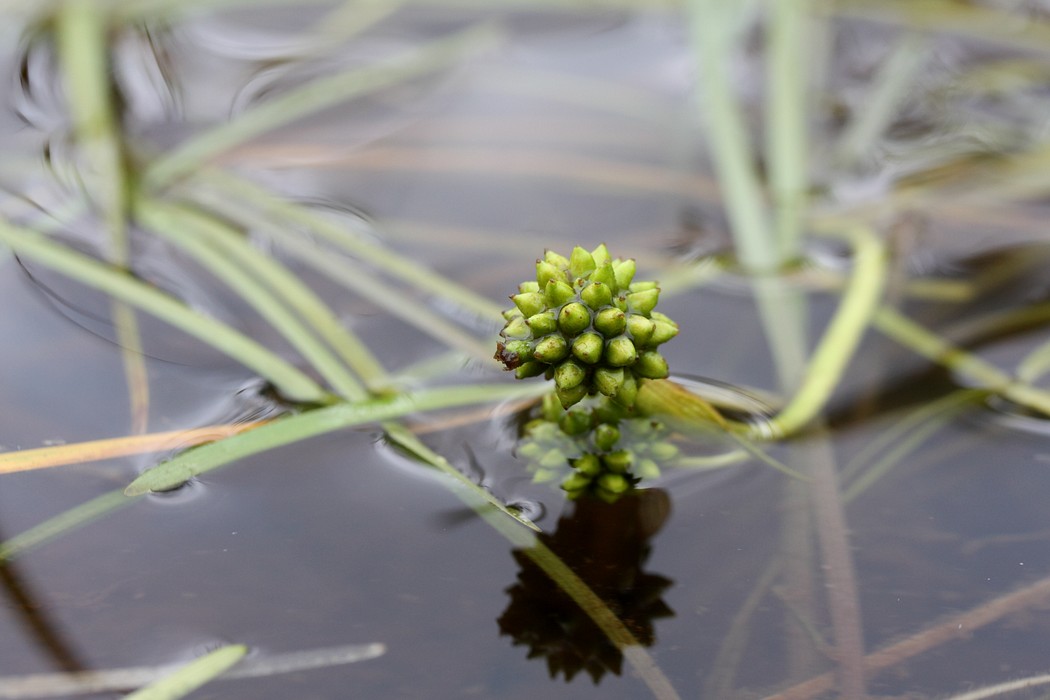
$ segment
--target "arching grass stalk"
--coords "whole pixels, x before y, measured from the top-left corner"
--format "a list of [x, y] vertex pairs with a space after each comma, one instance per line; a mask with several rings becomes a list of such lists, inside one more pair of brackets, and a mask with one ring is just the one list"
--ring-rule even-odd
[[157, 317], [235, 359], [272, 383], [282, 395], [292, 401], [322, 403], [329, 401], [332, 397], [315, 382], [276, 354], [227, 325], [188, 307], [184, 303], [125, 272], [61, 245], [34, 231], [17, 227], [0, 218], [0, 242], [5, 243], [17, 254], [103, 292]]
[[342, 328], [335, 316], [315, 294], [279, 263], [254, 248], [240, 233], [230, 229], [222, 222], [191, 209], [142, 198], [137, 202], [136, 216], [155, 233], [192, 256], [195, 261], [232, 289], [274, 327], [291, 345], [297, 349], [344, 399], [361, 399], [367, 395], [362, 385], [317, 337], [322, 334], [343, 350], [342, 355], [368, 380], [380, 387], [386, 372], [359, 341]]
[[819, 414], [837, 385], [870, 322], [882, 295], [886, 274], [885, 250], [878, 238], [867, 228], [858, 226], [843, 233], [853, 246], [854, 270], [838, 308], [807, 365], [800, 387], [785, 408], [769, 422], [778, 436], [790, 435], [803, 427]]
[[327, 242], [404, 283], [438, 299], [446, 300], [493, 323], [501, 322], [501, 306], [418, 263], [370, 241], [366, 234], [348, 229], [336, 223], [307, 207], [290, 202], [258, 185], [237, 176], [211, 167], [196, 174], [192, 180], [194, 198], [220, 210], [224, 202], [234, 201], [246, 203], [261, 217], [299, 227], [303, 227]]
[[275, 220], [249, 203], [216, 196], [201, 190], [193, 193], [200, 203], [268, 237], [287, 254], [330, 278], [333, 282], [354, 292], [383, 308], [389, 313], [446, 345], [485, 361], [491, 360], [491, 349], [459, 326], [427, 308], [419, 299], [385, 282], [351, 260], [347, 255], [333, 254], [327, 245], [321, 246], [280, 220]]

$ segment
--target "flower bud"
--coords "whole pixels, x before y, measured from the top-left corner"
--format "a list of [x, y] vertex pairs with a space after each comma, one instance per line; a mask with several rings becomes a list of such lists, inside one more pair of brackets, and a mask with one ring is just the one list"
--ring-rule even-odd
[[624, 380], [620, 388], [612, 399], [619, 404], [627, 408], [633, 407], [637, 397], [638, 389], [637, 382], [632, 373], [624, 372]]
[[606, 423], [601, 423], [595, 429], [594, 434], [595, 446], [602, 451], [610, 451], [620, 439], [620, 430], [613, 425]]
[[533, 337], [541, 337], [557, 331], [557, 322], [553, 312], [547, 311], [529, 317], [526, 322], [531, 330]]
[[636, 271], [636, 265], [634, 259], [627, 259], [613, 263], [614, 274], [618, 290], [627, 290], [630, 286]]
[[576, 295], [571, 285], [561, 280], [551, 280], [544, 286], [544, 294], [549, 308], [553, 308], [561, 306], [570, 300]]
[[591, 254], [581, 247], [576, 246], [572, 251], [568, 267], [573, 278], [583, 278], [590, 274], [596, 267], [595, 262]]
[[536, 280], [540, 288], [545, 288], [550, 281], [557, 281], [568, 282], [566, 275], [559, 267], [544, 260], [538, 260], [536, 266]]
[[658, 283], [654, 281], [641, 281], [630, 284], [628, 287], [628, 292], [635, 292], [658, 289]]
[[522, 340], [513, 340], [498, 345], [495, 359], [499, 360], [509, 369], [514, 369], [531, 360], [532, 360], [532, 346], [528, 341]]
[[630, 314], [626, 320], [626, 325], [627, 331], [631, 336], [637, 346], [644, 346], [648, 345], [653, 335], [655, 328], [654, 322], [648, 318], [639, 314]]
[[543, 291], [539, 284], [535, 281], [527, 281], [519, 284], [519, 293], [536, 292]]
[[590, 326], [591, 322], [591, 313], [586, 306], [578, 302], [572, 302], [563, 306], [559, 314], [558, 325], [562, 333], [572, 337]]
[[597, 455], [591, 453], [587, 453], [574, 461], [572, 465], [578, 472], [592, 478], [601, 473], [602, 469], [601, 461]]
[[659, 295], [659, 290], [655, 288], [640, 291], [630, 292], [626, 297], [626, 301], [629, 309], [633, 312], [648, 316], [655, 306], [658, 301]]
[[631, 367], [635, 374], [641, 377], [651, 379], [661, 379], [667, 377], [669, 373], [668, 365], [665, 359], [655, 350], [650, 350], [639, 354], [637, 362]]
[[595, 263], [599, 267], [608, 262], [610, 262], [611, 258], [610, 254], [605, 244], [603, 242], [593, 250], [591, 254]]
[[580, 295], [583, 302], [592, 309], [596, 311], [610, 304], [612, 300], [612, 294], [609, 285], [599, 282], [594, 282], [583, 288]]
[[626, 327], [626, 315], [617, 308], [609, 307], [598, 312], [595, 317], [594, 322], [594, 328], [606, 337], [611, 337], [622, 334]]
[[519, 315], [509, 320], [501, 333], [506, 338], [519, 339], [529, 338], [530, 331], [525, 318]]
[[552, 364], [564, 358], [568, 355], [569, 350], [567, 341], [560, 335], [553, 334], [543, 337], [536, 345], [533, 352], [533, 357], [540, 362], [548, 364]]
[[669, 319], [665, 320], [654, 320], [655, 327], [653, 335], [649, 343], [654, 346], [662, 344], [672, 339], [678, 334], [679, 330], [677, 324]]
[[569, 389], [576, 387], [583, 382], [587, 374], [583, 367], [572, 361], [566, 361], [557, 366], [554, 373], [554, 378], [558, 388]]
[[550, 263], [559, 269], [563, 270], [569, 267], [569, 260], [552, 250], [545, 250], [544, 259], [545, 261]]
[[653, 459], [642, 459], [635, 468], [634, 472], [637, 477], [648, 479], [655, 479], [659, 477], [661, 473], [659, 466]]
[[524, 379], [540, 375], [544, 373], [546, 369], [545, 365], [542, 362], [530, 361], [522, 364], [515, 369], [515, 377], [518, 379]]
[[633, 364], [637, 359], [637, 351], [634, 344], [631, 339], [625, 336], [620, 336], [609, 341], [605, 349], [604, 359], [610, 365], [614, 367], [621, 367]]
[[622, 474], [604, 474], [598, 478], [598, 492], [599, 496], [608, 501], [613, 502], [632, 487], [630, 483]]
[[546, 307], [546, 301], [544, 295], [538, 292], [532, 292], [520, 293], [511, 297], [514, 304], [522, 313], [525, 317], [530, 317], [544, 311]]
[[566, 409], [574, 405], [584, 398], [588, 392], [588, 388], [586, 384], [580, 384], [575, 387], [567, 388], [556, 387], [555, 392], [562, 404]]
[[591, 365], [595, 364], [601, 359], [604, 343], [600, 335], [588, 332], [580, 335], [573, 341], [572, 348], [573, 355], [583, 362]]
[[572, 436], [579, 435], [589, 431], [592, 425], [591, 415], [587, 410], [572, 410], [564, 411], [558, 422], [560, 429], [566, 434]]
[[611, 288], [616, 284], [615, 274], [611, 263], [605, 262], [595, 270], [590, 279], [594, 282], [599, 282]]
[[630, 469], [633, 460], [631, 452], [627, 450], [619, 450], [603, 456], [602, 460], [603, 464], [609, 471], [620, 474], [625, 473]]
[[577, 471], [573, 471], [561, 484], [561, 488], [567, 492], [570, 498], [574, 497], [588, 488], [591, 482], [591, 478]]
[[614, 396], [619, 390], [624, 380], [624, 371], [622, 368], [612, 369], [600, 367], [595, 370], [593, 377], [594, 383], [600, 392], [606, 396]]

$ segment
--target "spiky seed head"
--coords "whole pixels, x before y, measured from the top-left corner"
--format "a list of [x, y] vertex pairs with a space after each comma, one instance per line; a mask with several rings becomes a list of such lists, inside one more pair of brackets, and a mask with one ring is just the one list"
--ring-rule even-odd
[[605, 337], [611, 337], [622, 334], [626, 327], [626, 314], [615, 307], [607, 307], [598, 312], [594, 319], [594, 327]]
[[666, 378], [670, 372], [666, 360], [655, 349], [641, 353], [632, 369], [636, 375], [649, 379], [659, 379]]

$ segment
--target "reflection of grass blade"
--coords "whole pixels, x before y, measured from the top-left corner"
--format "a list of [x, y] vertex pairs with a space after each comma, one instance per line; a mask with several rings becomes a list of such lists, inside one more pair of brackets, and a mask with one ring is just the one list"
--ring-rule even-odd
[[477, 358], [488, 361], [492, 359], [493, 343], [484, 343], [430, 309], [417, 298], [383, 281], [344, 256], [334, 255], [257, 211], [252, 211], [243, 204], [218, 201], [218, 198], [208, 198], [208, 204], [224, 215], [232, 217], [249, 225], [270, 238], [289, 255], [327, 276], [334, 282], [355, 292], [426, 334], [449, 346], [463, 351]]
[[[7, 700], [29, 700], [33, 698], [53, 698], [80, 695], [118, 692], [130, 687], [145, 685], [180, 669], [166, 665], [153, 667], [136, 667], [88, 671], [79, 673], [34, 674], [26, 676], [0, 677], [0, 698]], [[217, 679], [223, 681], [244, 678], [252, 678], [317, 669], [360, 662], [376, 658], [384, 654], [387, 648], [381, 642], [297, 651], [269, 656], [255, 656], [244, 659]]]
[[281, 199], [265, 189], [246, 180], [212, 169], [194, 179], [203, 185], [194, 195], [219, 210], [227, 200], [239, 200], [253, 206], [258, 216], [308, 228], [311, 232], [353, 256], [414, 287], [439, 299], [445, 299], [460, 307], [494, 323], [503, 321], [501, 314], [503, 307], [411, 260], [401, 256], [386, 248], [367, 241], [365, 237], [334, 223], [309, 209]]
[[[328, 349], [316, 337], [314, 330], [325, 327], [331, 333], [339, 322], [319, 298], [280, 264], [256, 250], [238, 233], [219, 221], [191, 209], [143, 199], [137, 203], [136, 214], [153, 231], [191, 255], [202, 266], [226, 284], [282, 334], [287, 341], [301, 353], [341, 396], [352, 399], [364, 398], [365, 393], [360, 384]], [[380, 364], [357, 342], [352, 348], [351, 358], [362, 368], [373, 373], [372, 378], [377, 380], [385, 374]], [[313, 320], [313, 331], [301, 319]]]
[[0, 543], [0, 564], [16, 557], [59, 536], [83, 526], [134, 501], [123, 495], [122, 491], [116, 490], [104, 494], [49, 519], [11, 538]]
[[243, 645], [227, 645], [213, 651], [189, 663], [163, 678], [138, 691], [126, 696], [126, 700], [176, 700], [185, 696], [217, 677], [242, 659], [249, 649]]
[[508, 385], [472, 385], [431, 389], [418, 392], [355, 403], [343, 403], [275, 420], [254, 430], [191, 450], [143, 473], [128, 486], [124, 493], [130, 496], [176, 488], [195, 476], [221, 467], [233, 461], [271, 449], [337, 430], [369, 423], [379, 423], [417, 412], [535, 395], [545, 387]]
[[909, 454], [917, 449], [949, 421], [977, 401], [986, 396], [987, 392], [979, 390], [960, 390], [926, 405], [917, 410], [884, 434], [879, 436], [878, 442], [884, 447], [889, 447], [882, 456], [854, 479], [844, 491], [842, 496], [844, 503], [849, 503], [886, 475]]
[[481, 26], [434, 42], [407, 55], [379, 64], [315, 80], [272, 100], [253, 107], [231, 122], [211, 129], [189, 140], [174, 151], [156, 161], [146, 172], [144, 180], [148, 186], [159, 187], [190, 173], [219, 154], [266, 132], [305, 116], [349, 99], [380, 90], [452, 65], [468, 54], [493, 43], [497, 35], [491, 26]]
[[175, 298], [124, 272], [52, 241], [34, 231], [18, 228], [0, 219], [0, 242], [6, 243], [18, 254], [143, 310], [174, 326], [233, 358], [272, 382], [285, 397], [293, 401], [320, 402], [327, 400], [327, 395], [314, 381], [272, 352], [227, 325], [193, 310]]

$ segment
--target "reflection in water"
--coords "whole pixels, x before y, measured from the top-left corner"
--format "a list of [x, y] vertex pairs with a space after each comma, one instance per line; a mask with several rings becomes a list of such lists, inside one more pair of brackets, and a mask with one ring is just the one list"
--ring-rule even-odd
[[[655, 641], [654, 620], [675, 615], [660, 596], [674, 583], [669, 578], [643, 571], [643, 566], [650, 553], [649, 541], [663, 525], [670, 512], [670, 498], [662, 489], [635, 490], [612, 504], [596, 498], [582, 498], [572, 503], [552, 534], [542, 534], [539, 539], [559, 556], [609, 607], [624, 623], [640, 643], [650, 647]], [[520, 567], [517, 582], [507, 590], [511, 602], [498, 620], [501, 634], [511, 636], [514, 644], [529, 646], [528, 658], [545, 658], [552, 679], [563, 673], [567, 681], [583, 670], [597, 683], [608, 671], [619, 676], [624, 656], [583, 610], [536, 565], [526, 550], [514, 550], [513, 555]]]

